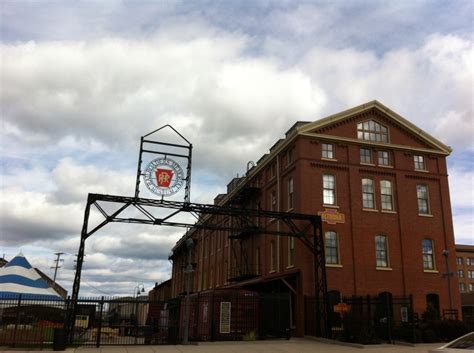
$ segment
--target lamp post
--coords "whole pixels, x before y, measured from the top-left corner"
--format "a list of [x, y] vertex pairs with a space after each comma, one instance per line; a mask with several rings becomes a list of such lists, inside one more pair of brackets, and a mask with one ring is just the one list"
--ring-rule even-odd
[[[139, 318], [139, 303], [137, 299], [135, 302], [135, 306], [134, 323], [132, 320], [133, 310], [132, 308], [131, 320], [130, 325], [135, 327], [133, 328], [135, 335], [135, 344], [137, 344], [137, 334]], [[132, 298], [139, 299], [137, 298], [141, 295], [140, 294], [145, 292], [145, 287], [143, 283], [139, 283], [138, 285], [134, 287], [133, 292]]]
[[452, 295], [451, 290], [451, 278], [454, 274], [454, 273], [450, 271], [449, 263], [448, 259], [449, 251], [445, 248], [442, 253], [445, 258], [446, 268], [446, 273], [443, 273], [443, 277], [446, 277], [448, 282], [448, 296], [449, 298], [450, 316], [452, 319], [453, 311]]
[[134, 287], [133, 291], [132, 298], [139, 297], [141, 293], [144, 293], [145, 291], [145, 287], [143, 283], [139, 283], [138, 285]]
[[194, 271], [192, 263], [191, 264], [192, 258], [192, 250], [194, 246], [194, 241], [190, 237], [186, 241], [186, 246], [188, 251], [187, 258], [187, 262], [186, 267], [184, 271], [185, 275], [185, 287], [186, 295], [185, 302], [184, 325], [183, 345], [189, 344], [188, 338], [189, 334], [189, 315], [190, 307], [189, 309], [190, 303], [191, 279], [191, 275]]

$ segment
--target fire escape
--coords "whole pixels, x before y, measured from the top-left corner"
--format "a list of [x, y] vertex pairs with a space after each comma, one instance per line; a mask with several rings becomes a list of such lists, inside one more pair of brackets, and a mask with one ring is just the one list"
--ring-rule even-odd
[[[246, 216], [244, 217], [234, 218], [232, 228], [240, 230], [229, 233], [229, 237], [231, 249], [231, 265], [228, 274], [228, 281], [234, 283], [254, 278], [260, 276], [261, 272], [260, 264], [255, 263], [255, 259], [252, 255], [255, 248], [256, 237], [263, 233], [259, 226], [259, 216], [254, 217]], [[253, 209], [260, 209], [259, 204], [260, 188], [256, 180], [247, 183], [241, 187], [238, 193], [231, 201], [230, 206], [244, 209], [248, 208]], [[245, 177], [240, 178], [235, 178], [228, 184], [228, 193], [242, 183], [246, 182]]]

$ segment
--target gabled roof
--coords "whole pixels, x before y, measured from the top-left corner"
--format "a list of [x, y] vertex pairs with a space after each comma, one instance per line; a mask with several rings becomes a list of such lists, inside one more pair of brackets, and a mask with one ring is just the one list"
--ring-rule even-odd
[[397, 123], [414, 134], [429, 145], [445, 154], [449, 155], [452, 151], [451, 147], [447, 146], [437, 139], [421, 129], [409, 121], [376, 100], [374, 100], [369, 102], [324, 118], [305, 125], [298, 128], [298, 133], [301, 134], [310, 133], [316, 129], [324, 127], [350, 118], [355, 115], [375, 109], [387, 115]]

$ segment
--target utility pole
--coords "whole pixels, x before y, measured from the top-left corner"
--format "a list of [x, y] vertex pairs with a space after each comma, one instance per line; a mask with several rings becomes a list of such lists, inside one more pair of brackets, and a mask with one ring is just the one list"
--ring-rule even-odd
[[55, 264], [55, 265], [49, 268], [53, 269], [53, 268], [55, 269], [54, 273], [53, 282], [56, 283], [56, 279], [57, 273], [58, 268], [62, 268], [61, 267], [59, 264], [65, 260], [61, 259], [61, 255], [65, 254], [62, 252], [58, 252], [54, 254], [57, 256], [56, 260], [54, 260]]

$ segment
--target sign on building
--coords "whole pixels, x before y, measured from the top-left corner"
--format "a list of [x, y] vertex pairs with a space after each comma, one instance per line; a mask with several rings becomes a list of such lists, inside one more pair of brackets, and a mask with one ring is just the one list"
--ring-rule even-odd
[[230, 333], [231, 315], [231, 302], [221, 302], [220, 305], [220, 333]]

